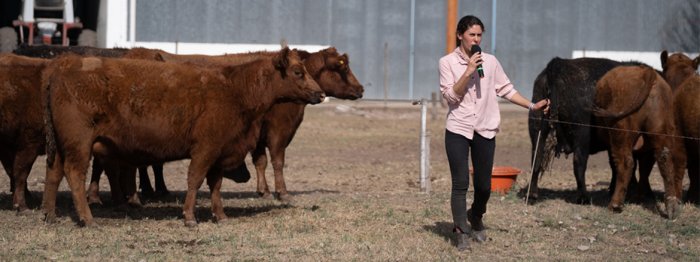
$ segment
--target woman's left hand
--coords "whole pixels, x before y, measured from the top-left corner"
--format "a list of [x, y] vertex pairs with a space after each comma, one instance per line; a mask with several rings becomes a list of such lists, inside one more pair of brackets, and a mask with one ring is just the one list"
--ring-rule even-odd
[[533, 111], [542, 111], [546, 114], [548, 114], [549, 110], [549, 106], [550, 102], [549, 99], [543, 99], [539, 101], [533, 106]]

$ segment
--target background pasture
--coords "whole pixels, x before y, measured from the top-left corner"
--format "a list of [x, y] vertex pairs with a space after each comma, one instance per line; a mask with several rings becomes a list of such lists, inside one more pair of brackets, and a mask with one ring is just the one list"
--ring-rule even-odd
[[[433, 108], [436, 117], [428, 116], [431, 139], [431, 170], [432, 190], [430, 194], [420, 193], [418, 180], [419, 154], [420, 108], [407, 103], [355, 102], [333, 100], [328, 103], [307, 107], [305, 120], [287, 152], [286, 185], [296, 201], [288, 205], [275, 201], [256, 198], [254, 177], [247, 183], [240, 185], [226, 179], [222, 188], [226, 214], [233, 219], [220, 224], [212, 223], [206, 185], [201, 188], [197, 211], [199, 226], [193, 229], [183, 227], [182, 213], [188, 160], [165, 164], [166, 183], [172, 192], [171, 196], [148, 202], [140, 209], [128, 208], [116, 209], [109, 206], [109, 188], [104, 178], [101, 185], [105, 206], [93, 206], [92, 210], [99, 228], [77, 228], [69, 190], [63, 181], [57, 204], [59, 219], [57, 224], [45, 225], [38, 207], [43, 189], [45, 162], [43, 156], [37, 161], [29, 178], [29, 186], [35, 200], [29, 204], [36, 209], [25, 216], [18, 216], [12, 209], [7, 175], [0, 175], [0, 261], [49, 260], [149, 260], [184, 261], [199, 260], [218, 261], [241, 260], [398, 260], [402, 261], [469, 260], [696, 260], [700, 255], [700, 208], [686, 204], [679, 219], [670, 222], [659, 215], [661, 203], [627, 204], [624, 213], [614, 214], [607, 210], [610, 170], [603, 152], [589, 159], [587, 185], [594, 199], [593, 205], [582, 206], [573, 204], [576, 196], [570, 158], [555, 159], [552, 168], [540, 181], [541, 201], [528, 207], [517, 194], [518, 189], [526, 186], [529, 176], [530, 143], [527, 133], [527, 111], [509, 104], [501, 104], [502, 130], [497, 137], [496, 164], [514, 166], [525, 171], [518, 178], [515, 190], [505, 196], [493, 193], [485, 219], [489, 240], [486, 244], [474, 244], [472, 253], [457, 253], [452, 235], [449, 202], [450, 178], [443, 144], [445, 108]], [[659, 200], [663, 191], [656, 168], [650, 180]], [[268, 181], [272, 181], [272, 169], [268, 166]]]

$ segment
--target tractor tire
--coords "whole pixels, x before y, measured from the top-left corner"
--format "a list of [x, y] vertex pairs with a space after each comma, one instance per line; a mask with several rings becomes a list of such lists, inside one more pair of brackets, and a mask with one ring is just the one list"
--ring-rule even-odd
[[88, 29], [83, 29], [79, 36], [78, 37], [77, 41], [79, 46], [83, 46], [96, 47], [97, 45], [97, 35], [95, 31]]
[[2, 53], [11, 52], [17, 48], [18, 44], [17, 42], [18, 40], [17, 32], [11, 27], [3, 27], [1, 28], [0, 29], [0, 53]]

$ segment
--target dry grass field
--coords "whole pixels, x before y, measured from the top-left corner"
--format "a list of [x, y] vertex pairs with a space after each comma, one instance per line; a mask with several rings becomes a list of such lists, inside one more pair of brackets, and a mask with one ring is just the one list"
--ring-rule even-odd
[[[419, 151], [420, 107], [408, 103], [356, 102], [334, 100], [328, 103], [307, 107], [305, 121], [287, 152], [286, 182], [295, 200], [290, 204], [260, 199], [255, 192], [255, 178], [241, 185], [226, 179], [223, 186], [225, 212], [231, 219], [222, 223], [212, 223], [207, 185], [200, 189], [197, 208], [198, 228], [185, 228], [181, 214], [185, 188], [187, 161], [172, 162], [165, 165], [166, 182], [171, 192], [170, 196], [146, 202], [143, 208], [115, 208], [110, 205], [107, 181], [103, 179], [101, 189], [105, 206], [91, 206], [99, 228], [77, 228], [70, 192], [63, 181], [57, 204], [59, 220], [54, 224], [45, 224], [38, 208], [43, 190], [45, 161], [43, 157], [38, 160], [29, 178], [33, 211], [21, 216], [12, 210], [8, 176], [0, 174], [0, 261], [124, 261], [229, 261], [233, 260], [340, 261], [565, 261], [578, 260], [615, 261], [697, 261], [700, 256], [700, 207], [685, 204], [680, 218], [672, 222], [663, 218], [658, 211], [661, 201], [640, 204], [628, 203], [623, 213], [616, 214], [607, 210], [610, 170], [604, 153], [593, 156], [588, 165], [587, 186], [593, 197], [593, 205], [577, 205], [570, 158], [555, 159], [552, 167], [541, 180], [541, 200], [533, 205], [526, 205], [517, 192], [526, 187], [529, 176], [530, 143], [527, 133], [527, 111], [508, 104], [502, 104], [502, 131], [497, 137], [496, 164], [516, 167], [524, 171], [508, 195], [492, 194], [484, 220], [489, 240], [482, 244], [474, 244], [471, 253], [459, 253], [454, 246], [449, 202], [450, 180], [444, 148], [444, 108], [436, 107], [434, 116], [428, 116], [431, 139], [431, 192], [427, 194], [419, 191]], [[652, 186], [660, 200], [663, 190], [657, 170], [652, 175]], [[272, 181], [271, 165], [268, 169], [268, 181]]]

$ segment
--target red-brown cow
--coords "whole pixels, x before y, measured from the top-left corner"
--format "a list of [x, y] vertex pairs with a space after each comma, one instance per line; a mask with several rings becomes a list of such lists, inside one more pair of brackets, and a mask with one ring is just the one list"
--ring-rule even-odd
[[317, 103], [321, 101], [323, 93], [307, 73], [296, 52], [285, 47], [278, 55], [238, 66], [209, 69], [174, 63], [162, 63], [142, 60], [66, 57], [54, 60], [44, 72], [44, 82], [48, 89], [46, 103], [49, 171], [47, 175], [43, 208], [49, 219], [55, 216], [55, 198], [58, 185], [64, 173], [70, 186], [80, 222], [90, 226], [95, 224], [87, 203], [84, 184], [91, 153], [122, 160], [133, 166], [190, 158], [188, 174], [188, 189], [183, 209], [185, 226], [197, 226], [194, 211], [197, 191], [206, 177], [211, 193], [211, 209], [215, 221], [226, 220], [220, 193], [222, 171], [232, 169], [242, 164], [246, 154], [255, 146], [262, 116], [276, 101], [295, 101], [305, 103]]
[[664, 181], [666, 213], [669, 219], [673, 219], [677, 217], [680, 211], [675, 164], [682, 165], [681, 174], [685, 164], [675, 163], [672, 152], [680, 145], [673, 136], [677, 135], [673, 114], [668, 108], [672, 108], [673, 102], [672, 92], [669, 86], [657, 72], [648, 66], [620, 66], [611, 70], [602, 77], [596, 85], [595, 106], [594, 114], [597, 118], [596, 121], [605, 126], [614, 128], [609, 130], [603, 129], [599, 130], [601, 137], [607, 137], [610, 145], [611, 156], [617, 173], [616, 187], [608, 208], [617, 212], [621, 212], [628, 184], [634, 170], [633, 148], [640, 137], [644, 137], [645, 144], [652, 150]]
[[42, 59], [23, 57], [10, 54], [1, 54], [0, 59], [0, 159], [11, 182], [11, 190], [13, 194], [13, 208], [21, 212], [26, 211], [28, 207], [25, 198], [32, 197], [27, 189], [27, 178], [37, 157], [44, 153], [45, 146], [44, 123], [43, 111], [41, 103], [42, 92], [41, 85], [41, 72], [49, 61]]
[[[256, 167], [257, 177], [257, 191], [264, 199], [272, 197], [265, 178], [265, 171], [267, 164], [266, 147], [269, 151], [274, 172], [275, 190], [279, 199], [286, 202], [291, 200], [284, 181], [283, 170], [285, 163], [285, 152], [292, 140], [304, 117], [305, 104], [281, 103], [275, 105], [265, 114], [262, 127], [262, 132], [256, 149], [250, 153]], [[334, 47], [318, 52], [302, 55], [307, 69], [327, 95], [343, 99], [357, 99], [362, 97], [363, 88], [350, 69], [347, 54], [339, 55]]]
[[[149, 49], [140, 48], [128, 49], [108, 49], [80, 46], [22, 46], [12, 53], [19, 55], [29, 57], [52, 59], [63, 54], [76, 54], [82, 56], [113, 57], [120, 57], [164, 61], [158, 52], [154, 52]], [[30, 116], [36, 118], [38, 114], [43, 114], [41, 107], [41, 98], [35, 90], [40, 90], [41, 79], [40, 74], [43, 67], [28, 69], [25, 60], [25, 65], [5, 67], [3, 69], [7, 78], [26, 80], [26, 74], [12, 74], [11, 71], [33, 72], [32, 81], [20, 81], [23, 87], [18, 90], [29, 90], [22, 95], [22, 101], [30, 101], [31, 105], [27, 103], [5, 103], [4, 105], [15, 109], [24, 108], [30, 108], [27, 112]], [[8, 132], [2, 134], [1, 140], [13, 141], [14, 145], [2, 147], [9, 150], [5, 154], [7, 161], [13, 161], [22, 165], [31, 167], [36, 158], [36, 154], [17, 154], [12, 150], [18, 148], [31, 148], [36, 145], [29, 145], [27, 141], [41, 141], [41, 155], [44, 151], [44, 126], [43, 121], [27, 121], [25, 127], [20, 129], [18, 125], [7, 125], [6, 130], [12, 129], [25, 130], [41, 130], [41, 133], [24, 132], [23, 136], [33, 138], [31, 139], [15, 140], [16, 133]], [[129, 187], [121, 188], [120, 184], [128, 183], [128, 180], [123, 182], [110, 180], [112, 199], [116, 205], [122, 204], [127, 198], [130, 205], [141, 206], [135, 188]], [[126, 179], [131, 177], [118, 177], [119, 172], [126, 172], [132, 168], [125, 166], [120, 166], [115, 163], [105, 163], [113, 167], [106, 173], [115, 173], [109, 178]], [[4, 119], [22, 119], [15, 114], [24, 114], [24, 110], [6, 110]], [[27, 208], [25, 202], [22, 198], [15, 198], [15, 207], [21, 211]], [[26, 184], [27, 177], [19, 172], [16, 176], [22, 179], [12, 183], [12, 192], [14, 192], [14, 184], [19, 183]], [[106, 160], [95, 159], [93, 171], [99, 170], [98, 177], [103, 169], [100, 163]], [[89, 195], [90, 203], [102, 203], [97, 195]], [[22, 57], [11, 60], [14, 61], [24, 61]], [[12, 175], [12, 166], [6, 170]], [[4, 87], [11, 88], [15, 83], [9, 84]], [[7, 96], [6, 99], [14, 99], [16, 96]], [[43, 120], [43, 115], [38, 118]], [[35, 125], [29, 128], [29, 124]], [[96, 184], [90, 186], [98, 186]]]
[[[271, 194], [265, 178], [265, 171], [267, 163], [266, 148], [269, 149], [275, 177], [275, 188], [280, 199], [284, 201], [290, 200], [284, 181], [283, 172], [285, 152], [286, 148], [292, 140], [303, 119], [305, 105], [296, 103], [277, 103], [264, 116], [260, 138], [255, 150], [251, 152], [257, 172], [257, 192], [265, 198], [271, 198]], [[343, 99], [357, 99], [362, 97], [363, 88], [350, 69], [347, 54], [339, 54], [336, 49], [331, 47], [320, 51], [311, 53], [303, 51], [299, 52], [309, 73], [327, 95]], [[231, 54], [220, 56], [192, 55], [174, 55], [159, 50], [143, 49], [133, 49], [128, 52], [128, 56], [145, 58], [160, 57], [165, 61], [192, 64], [200, 66], [209, 66], [234, 65], [272, 55], [272, 52], [260, 52], [237, 54]], [[89, 194], [92, 199], [96, 199], [98, 187], [96, 186], [99, 179], [99, 175], [93, 175]], [[164, 185], [161, 172], [154, 172], [157, 184], [161, 184], [161, 191], [167, 191]], [[141, 176], [142, 185], [150, 185], [147, 176]], [[248, 172], [246, 168], [240, 168], [239, 170]], [[234, 173], [232, 175], [243, 176], [242, 174]], [[153, 165], [155, 169], [163, 166]], [[155, 187], [158, 193], [159, 187]]]
[[697, 72], [700, 61], [700, 55], [693, 60], [681, 53], [673, 54], [669, 56], [667, 51], [663, 51], [661, 55], [661, 59], [664, 77], [674, 91], [674, 112], [680, 133], [685, 137], [684, 142], [685, 150], [688, 160], [687, 165], [690, 184], [686, 198], [687, 201], [698, 204], [700, 200], [700, 102], [700, 77]]

